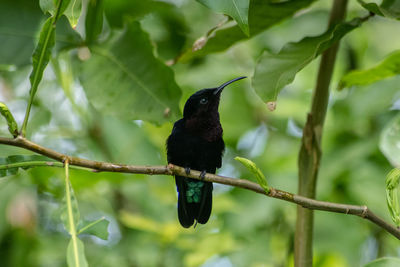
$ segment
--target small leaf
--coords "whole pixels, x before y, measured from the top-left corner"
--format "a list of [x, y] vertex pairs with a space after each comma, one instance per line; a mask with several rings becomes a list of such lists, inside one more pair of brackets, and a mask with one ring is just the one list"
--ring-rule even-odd
[[388, 173], [386, 180], [386, 198], [389, 211], [391, 215], [391, 217], [395, 225], [398, 227], [400, 226], [400, 209], [398, 197], [398, 186], [400, 178], [400, 169], [395, 168]]
[[[91, 58], [83, 62], [80, 74], [80, 79], [89, 100], [101, 112], [115, 115], [129, 119], [135, 119], [148, 120], [157, 123], [163, 123], [177, 118], [180, 113], [178, 104], [181, 92], [174, 79], [173, 71], [153, 56], [153, 49], [148, 36], [141, 28], [139, 22], [129, 22], [123, 32], [115, 32], [112, 38], [102, 45], [91, 46]], [[165, 113], [166, 109], [170, 111]]]
[[313, 60], [327, 49], [336, 43], [345, 35], [362, 24], [362, 19], [356, 18], [349, 22], [337, 24], [321, 35], [313, 37], [307, 37], [298, 42], [286, 44], [278, 54], [271, 54], [264, 52], [256, 67], [254, 76], [252, 83], [258, 95], [266, 102], [276, 101], [278, 95], [282, 88], [293, 81], [297, 73]]
[[389, 257], [383, 257], [385, 258], [380, 258], [366, 264], [362, 267], [396, 267], [400, 266], [400, 260], [399, 258]]
[[77, 228], [78, 229], [77, 234], [77, 235], [82, 234], [87, 234], [96, 236], [104, 240], [107, 240], [109, 234], [108, 229], [109, 221], [107, 220], [104, 217], [94, 221], [89, 221], [85, 220], [81, 222], [80, 223]]
[[81, 14], [82, 6], [82, 0], [71, 0], [67, 8], [64, 13], [64, 14], [68, 19], [70, 23], [71, 27], [75, 29]]
[[386, 125], [381, 135], [379, 147], [382, 152], [392, 165], [396, 167], [400, 167], [400, 145], [399, 147], [400, 141], [400, 114], [391, 121]]
[[339, 86], [339, 90], [353, 86], [362, 85], [366, 85], [391, 77], [400, 74], [400, 50], [397, 50], [388, 56], [380, 63], [376, 66], [366, 70], [355, 70], [348, 73], [341, 79]]
[[71, 238], [67, 248], [67, 263], [69, 267], [87, 267], [88, 265], [85, 255], [84, 250], [84, 245], [82, 241], [77, 237], [75, 239]]
[[265, 190], [266, 194], [268, 194], [270, 190], [267, 181], [265, 177], [261, 171], [256, 165], [255, 163], [248, 159], [240, 157], [235, 157], [235, 160], [239, 161], [241, 163], [251, 172], [256, 176], [257, 181], [261, 187]]
[[249, 0], [221, 0], [217, 1], [211, 0], [196, 0], [216, 12], [220, 12], [230, 16], [235, 20], [243, 32], [248, 36], [250, 35], [249, 30], [248, 20]]
[[11, 134], [13, 137], [17, 137], [18, 135], [18, 126], [13, 116], [6, 105], [4, 103], [0, 102], [0, 113], [6, 120], [8, 125], [8, 129]]

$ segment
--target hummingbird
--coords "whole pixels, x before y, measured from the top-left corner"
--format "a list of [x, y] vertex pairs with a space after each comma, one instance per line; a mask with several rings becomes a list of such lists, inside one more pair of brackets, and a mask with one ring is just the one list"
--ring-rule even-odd
[[187, 174], [189, 174], [191, 169], [201, 171], [200, 180], [179, 176], [175, 176], [175, 181], [178, 194], [177, 212], [180, 224], [185, 228], [189, 228], [195, 223], [205, 224], [209, 219], [212, 208], [212, 194], [213, 186], [212, 182], [207, 182], [203, 180], [206, 173], [211, 173], [215, 174], [217, 168], [220, 168], [222, 164], [222, 158], [225, 147], [223, 139], [223, 129], [221, 125], [218, 109], [220, 100], [221, 93], [226, 86], [236, 81], [247, 78], [243, 76], [231, 80], [215, 88], [208, 88], [200, 90], [189, 97], [185, 104], [183, 112], [183, 118], [175, 122], [171, 133], [166, 142], [168, 163], [184, 167]]

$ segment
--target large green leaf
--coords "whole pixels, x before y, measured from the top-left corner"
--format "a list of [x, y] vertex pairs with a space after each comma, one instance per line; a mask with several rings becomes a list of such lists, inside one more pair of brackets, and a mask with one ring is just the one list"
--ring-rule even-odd
[[249, 0], [222, 0], [218, 1], [210, 0], [196, 0], [203, 4], [211, 9], [216, 12], [220, 12], [230, 16], [235, 20], [243, 32], [248, 36], [249, 36], [248, 14], [249, 6]]
[[[256, 0], [250, 1], [248, 17], [249, 23], [249, 30], [250, 36], [254, 36], [287, 18], [292, 16], [297, 11], [310, 5], [314, 0], [299, 0], [279, 2]], [[180, 56], [178, 60], [184, 62], [196, 57], [204, 56], [211, 53], [220, 52], [225, 50], [237, 42], [249, 38], [242, 31], [238, 25], [228, 22], [209, 31], [206, 36], [202, 37], [194, 43], [192, 48], [188, 49], [184, 54]]]
[[[36, 155], [12, 155], [5, 158], [0, 158], [0, 177], [4, 177], [10, 175], [15, 175], [18, 171], [19, 168], [26, 169], [36, 166], [41, 166], [50, 165], [54, 162], [52, 160], [44, 156]], [[42, 164], [35, 164], [39, 162]]]
[[89, 100], [101, 112], [112, 114], [130, 119], [141, 119], [159, 123], [176, 118], [180, 112], [178, 105], [181, 94], [180, 90], [174, 80], [174, 75], [171, 69], [154, 57], [151, 44], [147, 34], [142, 30], [138, 22], [129, 22], [123, 32], [116, 32], [113, 37], [104, 44], [91, 47], [91, 58], [83, 63], [80, 78]]
[[109, 23], [114, 27], [123, 27], [124, 19], [128, 18], [133, 20], [137, 20], [150, 13], [168, 9], [174, 7], [174, 5], [161, 1], [148, 0], [144, 1], [140, 0], [128, 0], [130, 1], [122, 0], [104, 0], [104, 7], [105, 13]]
[[0, 42], [1, 46], [0, 53], [0, 64], [9, 65], [22, 66], [29, 63], [34, 47], [34, 37], [37, 33], [40, 22], [44, 17], [36, 1], [14, 0], [0, 0]]
[[331, 28], [321, 35], [313, 37], [307, 37], [298, 42], [286, 44], [278, 54], [272, 54], [265, 52], [261, 57], [256, 67], [254, 77], [252, 81], [253, 86], [260, 97], [267, 102], [272, 102], [276, 101], [278, 95], [282, 88], [293, 81], [296, 74], [320, 54], [337, 42], [346, 34], [361, 25], [362, 20], [357, 18], [349, 22], [338, 24]]
[[380, 258], [373, 261], [364, 265], [364, 267], [396, 267], [400, 266], [400, 259], [398, 258], [390, 257], [386, 257], [384, 258]]
[[398, 115], [386, 126], [382, 133], [380, 140], [380, 149], [385, 156], [394, 167], [400, 167], [400, 148], [398, 144], [400, 143], [400, 115]]
[[376, 3], [370, 2], [370, 3], [360, 0], [357, 1], [366, 9], [380, 16], [382, 16], [399, 20], [400, 18], [400, 1], [398, 0], [383, 0], [381, 4], [377, 5]]
[[339, 90], [348, 87], [359, 85], [367, 85], [384, 79], [390, 77], [400, 74], [400, 50], [397, 50], [388, 56], [380, 63], [376, 66], [369, 69], [363, 70], [355, 70], [348, 73], [341, 79], [339, 86]]

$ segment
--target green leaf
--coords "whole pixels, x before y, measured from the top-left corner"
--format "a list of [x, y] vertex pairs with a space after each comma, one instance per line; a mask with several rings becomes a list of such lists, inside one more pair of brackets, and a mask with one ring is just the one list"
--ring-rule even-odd
[[149, 13], [163, 11], [167, 10], [171, 8], [175, 8], [175, 5], [161, 1], [147, 0], [146, 1], [140, 0], [128, 0], [130, 1], [122, 0], [104, 0], [104, 10], [108, 21], [112, 27], [116, 27], [120, 28], [124, 26], [124, 22], [126, 19], [133, 20], [139, 20]]
[[12, 137], [17, 137], [18, 135], [18, 126], [13, 116], [6, 105], [4, 103], [0, 102], [0, 114], [6, 119], [8, 126], [8, 128], [9, 132], [14, 136]]
[[63, 13], [69, 4], [70, 0], [58, 0], [56, 9], [55, 14], [48, 18], [42, 27], [38, 43], [32, 56], [32, 66], [33, 68], [30, 77], [31, 88], [30, 91], [30, 96], [24, 119], [21, 130], [22, 135], [25, 136], [26, 134], [26, 129], [33, 100], [40, 82], [42, 78], [44, 71], [50, 59], [51, 55], [51, 51], [55, 44], [55, 27], [56, 23], [59, 18]]
[[69, 267], [87, 267], [88, 265], [85, 255], [84, 250], [84, 245], [82, 241], [77, 237], [76, 236], [75, 240], [71, 238], [67, 249], [67, 263]]
[[[254, 36], [287, 18], [292, 16], [296, 12], [310, 5], [310, 4], [316, 0], [298, 0], [279, 2], [256, 0], [251, 0], [249, 6], [249, 11], [248, 15], [250, 36]], [[193, 44], [192, 48], [189, 49], [177, 59], [181, 62], [186, 62], [194, 58], [204, 56], [208, 54], [224, 51], [225, 50], [237, 42], [249, 38], [243, 32], [238, 25], [233, 25], [229, 22], [223, 25], [218, 26], [208, 32], [206, 36], [200, 38]]]
[[249, 4], [249, 0], [222, 0], [218, 1], [208, 0], [196, 0], [199, 2], [213, 10], [213, 11], [223, 13], [233, 18], [237, 23], [243, 32], [248, 36], [250, 35], [249, 31], [248, 18]]
[[396, 267], [400, 266], [400, 260], [399, 258], [389, 257], [383, 257], [385, 258], [380, 258], [368, 263], [363, 266], [365, 267]]
[[396, 0], [383, 0], [380, 6], [375, 3], [371, 2], [372, 3], [367, 3], [361, 0], [357, 0], [364, 8], [377, 15], [398, 20], [400, 19], [400, 1]]
[[392, 220], [397, 227], [399, 227], [400, 225], [400, 209], [398, 197], [398, 187], [400, 176], [400, 169], [395, 168], [388, 173], [386, 180], [386, 196], [387, 204]]
[[396, 167], [400, 167], [400, 148], [398, 145], [400, 141], [400, 114], [393, 119], [393, 120], [388, 123], [382, 132], [379, 147], [382, 152], [392, 165]]
[[82, 6], [82, 0], [71, 0], [67, 8], [64, 13], [64, 14], [68, 19], [72, 28], [76, 28], [79, 19], [81, 14]]
[[88, 3], [87, 12], [85, 20], [85, 24], [86, 42], [89, 45], [96, 41], [102, 30], [103, 26], [103, 18], [104, 14], [103, 5], [103, 0], [89, 0]]
[[[48, 13], [52, 16], [57, 15], [57, 19], [56, 17], [55, 19], [56, 22], [61, 16], [69, 7], [70, 3], [72, 5], [70, 0], [40, 0], [39, 3], [40, 7], [44, 13]], [[74, 1], [78, 1], [80, 2], [82, 0], [72, 0], [74, 3]]]
[[30, 63], [32, 52], [35, 46], [34, 38], [41, 21], [43, 18], [43, 14], [35, 1], [17, 0], [0, 0], [0, 42], [1, 46], [0, 53], [0, 65], [9, 65], [19, 67]]
[[94, 221], [87, 221], [85, 220], [80, 223], [77, 228], [78, 229], [77, 234], [77, 235], [82, 234], [87, 234], [96, 236], [104, 240], [107, 240], [109, 234], [108, 229], [109, 221], [107, 220], [104, 217]]
[[36, 155], [12, 155], [5, 158], [0, 158], [0, 177], [3, 177], [11, 175], [15, 175], [18, 171], [19, 167], [25, 170], [31, 168], [36, 163], [40, 162], [42, 167], [43, 166], [50, 165], [54, 163], [52, 160], [44, 156]]
[[361, 25], [362, 21], [359, 17], [349, 22], [338, 24], [331, 28], [321, 35], [313, 37], [307, 37], [298, 42], [285, 45], [278, 54], [272, 54], [265, 52], [261, 57], [256, 67], [254, 76], [252, 83], [258, 95], [266, 102], [272, 102], [276, 101], [278, 95], [282, 88], [293, 81], [296, 74], [320, 54], [337, 42], [346, 34]]
[[338, 90], [349, 87], [360, 85], [367, 85], [396, 75], [400, 74], [400, 50], [397, 50], [388, 56], [380, 63], [376, 66], [366, 70], [355, 70], [348, 73], [341, 79]]
[[235, 157], [235, 160], [239, 161], [241, 163], [250, 171], [256, 176], [257, 181], [261, 187], [265, 190], [266, 194], [268, 194], [270, 190], [266, 179], [264, 175], [261, 171], [256, 165], [255, 163], [248, 159], [240, 157]]
[[180, 113], [178, 103], [181, 96], [181, 92], [175, 81], [172, 70], [154, 57], [151, 44], [147, 34], [142, 30], [138, 22], [129, 22], [123, 32], [117, 32], [105, 44], [91, 47], [91, 56], [89, 60], [83, 62], [80, 79], [89, 100], [100, 112], [112, 114], [130, 119], [140, 119], [160, 123], [176, 119]]

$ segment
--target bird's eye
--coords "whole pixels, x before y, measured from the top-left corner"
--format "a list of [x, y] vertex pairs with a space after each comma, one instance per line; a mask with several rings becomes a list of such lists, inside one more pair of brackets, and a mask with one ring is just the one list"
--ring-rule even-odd
[[207, 104], [208, 103], [208, 99], [207, 98], [203, 98], [200, 100], [200, 104]]

